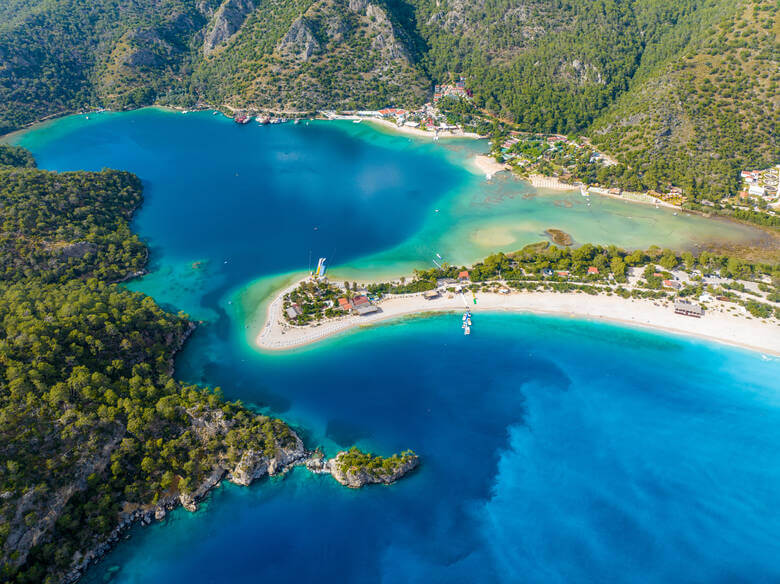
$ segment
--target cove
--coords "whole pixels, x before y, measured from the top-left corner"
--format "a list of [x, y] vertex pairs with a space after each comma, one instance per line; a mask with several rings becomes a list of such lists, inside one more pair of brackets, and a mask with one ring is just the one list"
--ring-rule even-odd
[[544, 231], [552, 226], [570, 233], [576, 243], [614, 244], [628, 248], [656, 245], [695, 250], [709, 243], [747, 243], [764, 237], [759, 230], [739, 224], [686, 215], [675, 216], [671, 210], [594, 196], [589, 205], [578, 193], [539, 190], [503, 172], [488, 182], [472, 165], [473, 156], [488, 149], [484, 141], [444, 139], [437, 142], [395, 134], [347, 121], [315, 121], [262, 127], [254, 123], [242, 126], [209, 111], [183, 114], [153, 107], [124, 113], [107, 112], [64, 117], [12, 136], [9, 141], [32, 150], [40, 167], [52, 170], [97, 170], [108, 167], [136, 172], [144, 183], [145, 203], [135, 216], [133, 227], [151, 248], [151, 274], [129, 286], [152, 295], [159, 302], [203, 320], [218, 318], [217, 304], [227, 298], [243, 307], [239, 316], [253, 331], [261, 318], [264, 296], [282, 281], [279, 274], [302, 274], [321, 256], [327, 257], [334, 277], [361, 280], [407, 275], [414, 269], [431, 267], [438, 254], [452, 264], [469, 264], [497, 251], [509, 252], [546, 237]]
[[161, 524], [139, 529], [90, 573], [87, 582], [101, 582], [108, 573], [121, 583], [162, 582], [302, 581], [353, 582], [773, 582], [780, 576], [780, 521], [776, 514], [780, 473], [780, 403], [775, 382], [780, 364], [753, 353], [603, 324], [516, 315], [482, 315], [470, 339], [459, 334], [457, 315], [442, 315], [359, 332], [299, 353], [269, 356], [257, 354], [231, 335], [210, 341], [198, 336], [179, 361], [181, 375], [192, 380], [219, 380], [229, 396], [268, 406], [305, 431], [305, 440], [330, 452], [352, 443], [386, 453], [413, 445], [424, 460], [419, 471], [393, 486], [349, 492], [332, 481], [300, 471], [244, 489], [223, 486], [214, 493], [205, 508], [194, 515], [178, 510]]
[[151, 274], [129, 285], [203, 322], [176, 360], [178, 378], [222, 387], [227, 397], [241, 400], [293, 424], [310, 447], [319, 445], [329, 454], [353, 444], [383, 454], [413, 447], [423, 458], [420, 470], [392, 487], [348, 491], [329, 479], [300, 471], [247, 488], [221, 487], [196, 515], [179, 510], [151, 528], [139, 528], [84, 577], [90, 583], [279, 581], [366, 582], [775, 582], [780, 578], [778, 502], [780, 405], [776, 385], [780, 364], [755, 353], [599, 323], [521, 315], [482, 315], [470, 338], [462, 336], [455, 315], [406, 320], [344, 336], [290, 354], [261, 355], [246, 340], [253, 307], [288, 274], [306, 270], [309, 254], [329, 256], [340, 271], [369, 276], [428, 265], [433, 252], [462, 263], [539, 238], [544, 228], [559, 227], [578, 240], [625, 245], [694, 245], [711, 239], [741, 241], [755, 235], [745, 228], [606, 199], [587, 205], [574, 195], [537, 191], [505, 176], [489, 182], [468, 169], [468, 159], [482, 146], [464, 141], [420, 142], [353, 124], [315, 123], [271, 127], [241, 126], [208, 113], [183, 115], [152, 109], [128, 113], [67, 117], [13, 138], [33, 151], [41, 167], [59, 170], [113, 167], [135, 171], [145, 181], [146, 199], [133, 228], [151, 245]]

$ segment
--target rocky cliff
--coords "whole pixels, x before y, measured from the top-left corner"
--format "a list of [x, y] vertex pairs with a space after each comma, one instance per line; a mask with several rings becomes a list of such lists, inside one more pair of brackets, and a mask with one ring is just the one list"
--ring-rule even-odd
[[293, 22], [293, 23], [288, 31], [280, 41], [276, 49], [281, 53], [291, 54], [295, 58], [301, 61], [307, 61], [317, 52], [322, 48], [316, 37], [309, 22], [301, 16]]
[[[190, 512], [197, 511], [199, 504], [213, 488], [218, 487], [223, 479], [247, 487], [254, 481], [267, 475], [272, 476], [285, 472], [295, 465], [303, 462], [307, 454], [300, 438], [290, 430], [290, 435], [276, 443], [272, 456], [253, 448], [243, 452], [238, 463], [233, 466], [225, 459], [211, 469], [194, 489], [187, 492], [180, 492], [175, 490], [160, 498], [156, 504], [144, 506], [125, 504], [117, 525], [108, 536], [96, 540], [87, 552], [75, 554], [73, 568], [62, 578], [66, 582], [76, 582], [90, 565], [98, 560], [118, 542], [122, 533], [138, 522], [147, 526], [154, 520], [163, 520], [169, 512], [180, 505]], [[193, 418], [193, 431], [206, 438], [220, 435], [229, 429], [231, 425], [218, 410]]]
[[225, 0], [215, 13], [211, 23], [207, 30], [203, 44], [203, 52], [206, 57], [214, 52], [219, 46], [228, 41], [241, 27], [249, 14], [255, 9], [256, 5], [255, 0]]

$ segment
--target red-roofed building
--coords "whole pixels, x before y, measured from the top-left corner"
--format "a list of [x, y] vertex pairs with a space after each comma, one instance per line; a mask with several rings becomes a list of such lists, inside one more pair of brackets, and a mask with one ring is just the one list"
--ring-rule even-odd
[[587, 273], [589, 274], [593, 274], [598, 275], [599, 273], [599, 269], [596, 267], [592, 266], [588, 268]]
[[338, 301], [339, 305], [342, 310], [347, 311], [351, 310], [352, 308], [352, 304], [344, 297], [342, 297], [338, 299]]
[[663, 286], [668, 288], [679, 289], [681, 286], [680, 282], [679, 282], [666, 279], [662, 281], [663, 285]]
[[397, 108], [385, 108], [380, 110], [379, 111], [380, 115], [385, 116], [391, 115], [398, 116], [406, 115], [407, 111], [406, 110]]
[[461, 271], [458, 275], [458, 279], [461, 280], [468, 280], [470, 279], [468, 271], [464, 270], [465, 271]]
[[369, 300], [366, 296], [360, 295], [361, 296], [357, 296], [353, 297], [352, 302], [353, 304], [356, 308], [362, 305], [370, 304]]

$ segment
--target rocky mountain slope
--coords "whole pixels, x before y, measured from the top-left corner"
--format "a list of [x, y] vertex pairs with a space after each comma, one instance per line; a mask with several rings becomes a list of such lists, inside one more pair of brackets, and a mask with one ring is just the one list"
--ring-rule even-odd
[[675, 176], [688, 193], [718, 197], [727, 190], [735, 191], [738, 185], [738, 170], [748, 168], [765, 168], [780, 161], [780, 133], [778, 129], [780, 102], [778, 58], [780, 54], [780, 22], [777, 17], [777, 4], [767, 0], [753, 0], [737, 3], [735, 12], [721, 17], [718, 25], [693, 38], [680, 52], [659, 62], [643, 65], [627, 92], [593, 124], [591, 132], [595, 144], [614, 151], [621, 162], [641, 171], [648, 187], [655, 188], [656, 177]]
[[[430, 98], [433, 84], [464, 76], [479, 108], [530, 131], [589, 134], [600, 147], [622, 159], [641, 180], [693, 184], [709, 190], [732, 187], [740, 165], [764, 165], [777, 160], [778, 5], [770, 0], [283, 0], [137, 0], [9, 0], [0, 10], [0, 134], [45, 116], [88, 106], [132, 107], [156, 102], [190, 107], [199, 102], [236, 108], [305, 111], [320, 109], [364, 109], [390, 105], [416, 106]], [[702, 176], [687, 176], [694, 167]]]

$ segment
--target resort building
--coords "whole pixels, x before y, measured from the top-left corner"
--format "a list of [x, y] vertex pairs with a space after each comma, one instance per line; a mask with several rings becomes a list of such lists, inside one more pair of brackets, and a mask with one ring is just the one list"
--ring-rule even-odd
[[587, 273], [590, 275], [597, 275], [599, 274], [599, 270], [597, 267], [593, 266], [592, 266], [588, 268]]
[[454, 84], [435, 85], [434, 90], [434, 103], [437, 103], [442, 97], [453, 97], [463, 99], [470, 99], [472, 96], [472, 91], [466, 88], [465, 84], [465, 80], [462, 78]]
[[338, 299], [339, 306], [342, 310], [347, 311], [351, 310], [353, 306], [352, 305], [348, 300], [347, 298], [343, 297], [342, 297]]
[[677, 299], [674, 305], [674, 310], [676, 314], [701, 318], [704, 312], [700, 305], [688, 301]]
[[370, 304], [362, 304], [356, 307], [356, 312], [361, 316], [372, 313], [378, 312], [378, 308], [374, 305]]
[[458, 273], [458, 280], [462, 281], [466, 281], [470, 279], [469, 272], [465, 270]]
[[299, 305], [296, 303], [287, 308], [285, 312], [287, 313], [288, 318], [292, 320], [303, 314], [303, 313]]
[[357, 308], [364, 305], [370, 304], [370, 301], [368, 297], [364, 295], [360, 295], [353, 297], [352, 301], [353, 307]]
[[434, 289], [435, 290], [431, 290], [425, 291], [423, 295], [425, 299], [430, 300], [439, 297], [439, 291]]

